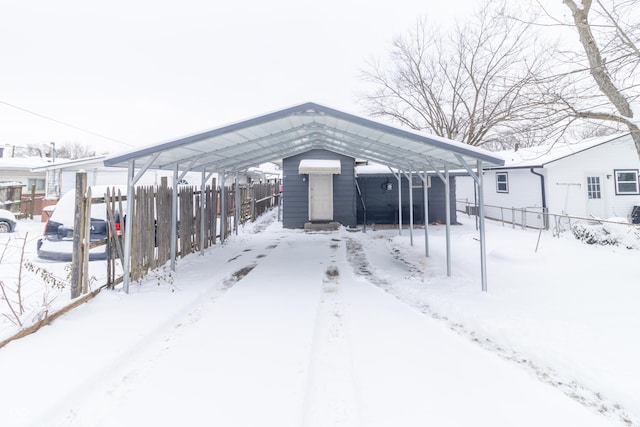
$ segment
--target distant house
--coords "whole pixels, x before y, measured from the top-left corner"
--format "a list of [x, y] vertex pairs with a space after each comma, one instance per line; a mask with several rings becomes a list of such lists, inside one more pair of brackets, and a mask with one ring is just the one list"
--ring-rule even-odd
[[[524, 148], [514, 151], [498, 153], [505, 159], [505, 166], [485, 169], [484, 179], [485, 187], [484, 196], [487, 216], [508, 221], [519, 214], [512, 211], [492, 207], [523, 209], [535, 213], [526, 217], [528, 225], [542, 225], [544, 216], [539, 214], [544, 210], [549, 213], [591, 218], [629, 217], [634, 206], [640, 205], [640, 183], [639, 179], [640, 161], [630, 134], [619, 134], [611, 136], [592, 138], [573, 144], [561, 144]], [[457, 191], [458, 209], [463, 205], [473, 208], [476, 196], [472, 178], [465, 176], [457, 178]]]
[[[104, 163], [105, 155], [97, 156], [71, 160], [63, 159], [54, 163], [50, 163], [44, 166], [34, 168], [31, 170], [46, 174], [47, 190], [46, 196], [48, 199], [57, 200], [61, 195], [74, 188], [77, 173], [82, 171], [87, 173], [87, 185], [127, 185], [127, 169], [105, 167]], [[172, 177], [172, 172], [168, 171], [154, 171], [146, 172], [138, 185], [159, 185], [162, 176]], [[190, 175], [182, 179], [184, 184], [192, 184], [198, 185], [200, 182], [200, 174], [191, 173]], [[171, 178], [168, 182], [171, 184]]]
[[[87, 173], [87, 185], [104, 185], [125, 186], [127, 182], [127, 169], [108, 167], [104, 165], [104, 159], [108, 156], [102, 155], [72, 160], [60, 159], [56, 162], [33, 168], [32, 171], [46, 177], [46, 184], [42, 183], [46, 191], [45, 199], [55, 202], [66, 192], [75, 188], [76, 173], [82, 171]], [[239, 176], [239, 183], [244, 184], [250, 182], [264, 182], [277, 178], [278, 171], [273, 166], [267, 169], [250, 168]], [[167, 177], [168, 185], [172, 185], [173, 172], [164, 170], [150, 170], [144, 173], [137, 185], [160, 185], [162, 177]], [[189, 172], [181, 178], [179, 184], [200, 186], [201, 182], [201, 174], [197, 172]], [[227, 185], [231, 185], [236, 177], [228, 176]]]
[[[48, 160], [37, 157], [4, 157], [0, 156], [0, 183], [3, 183], [0, 190], [0, 208], [7, 209], [16, 212], [22, 212], [27, 213], [28, 206], [25, 202], [31, 198], [31, 191], [33, 186], [35, 186], [35, 198], [34, 212], [40, 213], [41, 207], [41, 201], [45, 194], [45, 173], [31, 170], [35, 167], [48, 164]], [[6, 154], [7, 150], [2, 150]]]

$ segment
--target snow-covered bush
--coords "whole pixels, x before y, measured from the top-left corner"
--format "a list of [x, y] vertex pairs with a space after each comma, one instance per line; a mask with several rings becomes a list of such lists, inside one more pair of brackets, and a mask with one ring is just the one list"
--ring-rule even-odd
[[594, 225], [582, 223], [576, 223], [571, 226], [572, 234], [579, 240], [588, 244], [611, 245], [616, 245], [619, 243], [614, 236], [607, 232], [601, 224], [596, 224]]
[[608, 245], [615, 245], [624, 247], [628, 249], [640, 249], [640, 229], [629, 224], [626, 220], [612, 221], [608, 221], [595, 224], [583, 223], [583, 222], [572, 224], [571, 231], [575, 238], [587, 244]]

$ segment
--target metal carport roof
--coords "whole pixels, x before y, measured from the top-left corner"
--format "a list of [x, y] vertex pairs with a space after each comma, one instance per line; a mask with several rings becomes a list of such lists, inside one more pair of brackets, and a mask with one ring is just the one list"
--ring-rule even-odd
[[324, 149], [348, 156], [372, 161], [402, 170], [438, 170], [446, 163], [450, 169], [463, 168], [479, 160], [488, 166], [502, 166], [504, 160], [484, 150], [444, 138], [399, 128], [323, 106], [315, 103], [306, 103], [187, 137], [108, 157], [104, 162], [105, 166], [128, 167], [130, 161], [135, 161], [137, 168], [173, 170], [177, 164], [181, 171], [192, 170], [212, 172], [235, 172], [270, 161], [281, 159], [314, 149]]
[[[399, 182], [406, 173], [422, 172], [421, 179], [426, 182], [428, 172], [435, 172], [445, 183], [445, 204], [449, 206], [449, 170], [454, 169], [466, 169], [478, 184], [481, 253], [482, 289], [486, 291], [486, 252], [484, 240], [484, 218], [482, 172], [484, 166], [503, 166], [504, 160], [484, 150], [444, 138], [399, 128], [313, 103], [299, 105], [187, 137], [108, 157], [103, 161], [106, 166], [129, 168], [129, 193], [133, 195], [133, 186], [142, 173], [149, 169], [173, 170], [176, 179], [178, 172], [201, 171], [204, 185], [205, 177], [215, 173], [225, 175], [270, 161], [278, 160], [315, 149], [321, 149], [382, 164], [400, 171], [395, 173]], [[128, 290], [129, 257], [131, 246], [131, 222], [126, 222], [125, 263], [124, 290]], [[447, 209], [446, 239], [447, 243], [447, 275], [451, 270], [450, 255], [449, 210]], [[177, 212], [176, 192], [174, 190], [172, 232], [175, 236]], [[172, 269], [175, 269], [175, 237], [171, 246]], [[425, 225], [425, 252], [428, 257], [428, 234]], [[132, 216], [133, 204], [127, 204], [127, 215]], [[427, 201], [427, 186], [423, 185], [425, 197]], [[401, 209], [401, 196], [399, 192], [399, 209]], [[399, 231], [403, 227], [399, 219]], [[141, 169], [136, 175], [134, 169]], [[409, 192], [410, 200], [414, 192]], [[174, 179], [174, 188], [178, 180]], [[425, 219], [427, 206], [425, 202]]]

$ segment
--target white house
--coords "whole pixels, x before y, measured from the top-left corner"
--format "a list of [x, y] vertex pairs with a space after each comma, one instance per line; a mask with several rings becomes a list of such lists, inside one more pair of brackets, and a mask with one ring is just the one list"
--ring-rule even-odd
[[[506, 160], [503, 167], [486, 169], [484, 175], [484, 196], [487, 216], [517, 222], [523, 208], [527, 209], [526, 221], [528, 225], [543, 225], [542, 210], [549, 213], [591, 218], [630, 217], [633, 207], [640, 204], [640, 183], [639, 179], [640, 159], [629, 133], [587, 139], [578, 143], [546, 145], [498, 153]], [[467, 176], [457, 177], [456, 189], [459, 210], [463, 205], [474, 206], [476, 198], [473, 180]]]
[[[34, 172], [46, 173], [46, 198], [56, 200], [64, 193], [75, 188], [76, 173], [82, 171], [87, 172], [87, 185], [127, 185], [127, 169], [106, 167], [103, 162], [107, 155], [96, 156], [71, 160], [65, 159], [39, 167], [33, 168]], [[146, 171], [137, 185], [159, 185], [163, 176], [168, 177], [168, 184], [172, 184], [173, 171], [157, 171]], [[181, 179], [183, 184], [199, 185], [201, 181], [200, 175], [196, 173], [191, 173]]]
[[4, 147], [0, 147], [0, 207], [15, 212], [20, 212], [29, 213], [31, 206], [31, 192], [35, 185], [35, 196], [33, 208], [35, 212], [39, 213], [42, 208], [42, 201], [45, 191], [45, 172], [32, 172], [32, 168], [39, 166], [48, 164], [48, 159], [44, 159], [39, 157], [3, 157], [2, 154], [8, 154], [7, 150], [1, 150]]
[[36, 193], [44, 193], [45, 187], [45, 172], [32, 171], [34, 167], [44, 166], [49, 164], [49, 160], [38, 157], [4, 157], [0, 156], [0, 182], [18, 182], [25, 187], [25, 192], [30, 191], [32, 185], [36, 185]]
[[[75, 188], [75, 177], [77, 172], [82, 171], [87, 172], [87, 185], [127, 185], [127, 169], [104, 166], [104, 159], [108, 156], [102, 155], [72, 160], [62, 160], [42, 166], [33, 168], [32, 171], [46, 175], [46, 199], [56, 200], [63, 194]], [[280, 172], [275, 169], [275, 165], [264, 164], [264, 168], [251, 168], [239, 177], [239, 182], [243, 184], [250, 182], [265, 182], [279, 177]], [[169, 170], [155, 170], [146, 171], [136, 185], [160, 185], [162, 177], [168, 177], [168, 185], [172, 185], [173, 171]], [[197, 172], [189, 172], [180, 179], [180, 184], [199, 186], [201, 182], [201, 174]], [[235, 176], [229, 176], [227, 184], [229, 185], [234, 182]]]

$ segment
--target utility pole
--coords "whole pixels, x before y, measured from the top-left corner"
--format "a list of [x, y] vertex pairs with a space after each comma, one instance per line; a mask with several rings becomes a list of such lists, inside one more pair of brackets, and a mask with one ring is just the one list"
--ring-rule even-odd
[[[51, 173], [51, 189], [54, 195], [57, 197], [58, 192], [56, 186], [56, 170], [52, 168]], [[51, 149], [51, 153], [50, 154], [52, 163], [55, 163], [56, 159], [56, 151], [55, 142], [50, 142]]]

